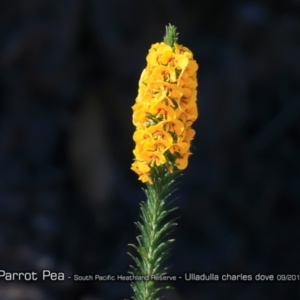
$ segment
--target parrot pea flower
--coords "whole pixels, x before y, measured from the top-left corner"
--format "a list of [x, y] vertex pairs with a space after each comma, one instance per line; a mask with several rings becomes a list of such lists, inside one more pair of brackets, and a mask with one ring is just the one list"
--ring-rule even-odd
[[135, 159], [132, 165], [132, 170], [138, 174], [143, 182], [151, 182], [151, 170], [156, 167], [163, 165], [171, 172], [176, 169], [182, 170], [187, 167], [190, 147], [190, 143], [196, 133], [191, 127], [192, 123], [198, 118], [197, 98], [197, 80], [196, 73], [198, 69], [198, 65], [193, 57], [193, 53], [187, 48], [174, 42], [174, 48], [163, 42], [152, 45], [146, 58], [147, 66], [142, 72], [138, 85], [139, 87], [135, 105], [133, 107], [133, 124], [137, 127], [133, 136], [136, 146], [134, 151]]

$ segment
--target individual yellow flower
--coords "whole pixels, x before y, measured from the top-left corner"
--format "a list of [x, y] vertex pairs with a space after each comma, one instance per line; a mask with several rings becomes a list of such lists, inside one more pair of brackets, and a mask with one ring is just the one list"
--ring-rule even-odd
[[175, 84], [170, 84], [168, 87], [168, 97], [169, 97], [177, 101], [181, 98], [183, 94], [182, 89]]
[[193, 139], [195, 135], [195, 130], [190, 127], [186, 129], [185, 135], [183, 141], [184, 141], [188, 143], [190, 143]]
[[162, 122], [162, 123], [164, 127], [166, 132], [173, 132], [178, 136], [179, 136], [184, 132], [185, 128], [185, 126], [180, 120], [176, 119], [168, 119]]
[[161, 65], [154, 67], [151, 77], [151, 80], [159, 82], [176, 82], [176, 74], [175, 69], [167, 66]]
[[187, 167], [188, 163], [188, 158], [191, 154], [192, 153], [188, 152], [181, 157], [177, 158], [175, 162], [178, 169], [181, 170], [185, 169]]
[[195, 60], [189, 60], [186, 70], [186, 73], [192, 76], [193, 75], [195, 74], [198, 69], [198, 65]]
[[[173, 53], [172, 48], [168, 45], [162, 42], [163, 43], [157, 43], [151, 46], [149, 53], [146, 59], [149, 65], [155, 66], [157, 65], [166, 63], [166, 59], [167, 55], [169, 55]], [[169, 59], [173, 56], [171, 56], [167, 58]]]
[[150, 133], [148, 129], [142, 129], [140, 130], [136, 130], [133, 136], [133, 140], [138, 144], [143, 144], [150, 140], [153, 140], [152, 134]]
[[164, 65], [166, 65], [170, 63], [174, 58], [174, 54], [171, 48], [171, 47], [165, 51], [161, 54], [159, 58], [159, 62]]
[[149, 165], [144, 162], [141, 162], [137, 161], [133, 163], [131, 169], [135, 171], [136, 173], [140, 175], [140, 174], [149, 172], [150, 170], [150, 169]]
[[190, 103], [185, 107], [184, 112], [186, 116], [186, 120], [195, 121], [197, 119], [198, 115], [198, 111], [197, 107], [194, 103]]
[[158, 151], [162, 153], [163, 153], [172, 146], [172, 143], [171, 143], [166, 140], [162, 139], [157, 139], [159, 140], [149, 141], [150, 142], [146, 143], [145, 148], [147, 150], [154, 151]]
[[192, 51], [188, 49], [189, 48], [183, 46], [176, 43], [175, 42], [174, 48], [175, 46], [175, 54], [182, 54], [190, 56], [188, 57], [191, 58], [193, 57]]
[[176, 152], [180, 154], [184, 154], [188, 152], [190, 145], [189, 143], [185, 142], [177, 142], [179, 143], [174, 143], [169, 149], [172, 154], [174, 154], [174, 152]]
[[166, 159], [164, 155], [159, 151], [144, 151], [139, 154], [138, 159], [147, 163], [149, 163], [149, 166], [153, 167], [155, 166], [159, 166], [166, 163]]
[[173, 139], [170, 133], [163, 129], [163, 122], [159, 122], [161, 123], [157, 124], [154, 126], [149, 127], [149, 133], [151, 133], [155, 140], [156, 139], [160, 139], [165, 140], [169, 143], [172, 143], [173, 141]]
[[155, 103], [150, 107], [149, 112], [151, 114], [156, 118], [162, 118], [162, 120], [171, 119], [175, 119], [176, 115], [176, 113], [173, 108], [163, 103]]
[[152, 184], [152, 180], [149, 173], [142, 173], [139, 177], [138, 179], [142, 181], [144, 183], [148, 182]]

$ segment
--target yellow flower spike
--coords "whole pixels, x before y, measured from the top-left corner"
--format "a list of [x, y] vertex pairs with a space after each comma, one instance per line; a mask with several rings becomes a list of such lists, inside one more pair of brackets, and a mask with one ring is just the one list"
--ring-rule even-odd
[[174, 166], [178, 169], [184, 169], [187, 164], [190, 142], [193, 139], [195, 132], [191, 127], [192, 123], [197, 119], [198, 113], [196, 101], [197, 95], [196, 89], [198, 85], [197, 80], [196, 73], [198, 66], [190, 49], [176, 43], [177, 37], [176, 31], [172, 31], [169, 36], [164, 42], [154, 44], [150, 47], [149, 52], [146, 58], [147, 64], [141, 75], [138, 85], [138, 93], [135, 104], [132, 108], [133, 110], [133, 124], [137, 127], [133, 136], [136, 146], [134, 152], [136, 162], [132, 165], [132, 169], [140, 175], [139, 179], [145, 182], [150, 182], [151, 170], [164, 165], [171, 172]]

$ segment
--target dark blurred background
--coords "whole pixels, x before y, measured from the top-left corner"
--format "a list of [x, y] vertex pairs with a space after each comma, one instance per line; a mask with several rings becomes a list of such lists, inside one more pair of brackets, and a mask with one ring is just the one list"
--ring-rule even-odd
[[[1, 0], [0, 5], [0, 263], [0, 269], [16, 272], [50, 270], [72, 275], [105, 274], [126, 274], [132, 261], [127, 254], [129, 242], [134, 242], [137, 232], [132, 222], [139, 220], [139, 202], [144, 199], [142, 185], [131, 170], [133, 143], [132, 107], [137, 93], [137, 85], [150, 45], [163, 39], [165, 26], [170, 22], [178, 27], [180, 43], [192, 49], [199, 64], [199, 118], [194, 126], [197, 132], [188, 169], [184, 173], [177, 199], [179, 224], [173, 236], [177, 240], [170, 261], [170, 274], [182, 274], [186, 272], [245, 274], [300, 274], [300, 161], [299, 157], [300, 135], [300, 1], [228, 1], [154, 0], [149, 2], [112, 0], [55, 0]], [[132, 294], [129, 283], [76, 282], [70, 279], [60, 282], [7, 282], [0, 280], [0, 300], [110, 300], [129, 299]], [[287, 283], [195, 282], [176, 281], [174, 290], [165, 293], [166, 300], [263, 299], [300, 299], [300, 282]]]

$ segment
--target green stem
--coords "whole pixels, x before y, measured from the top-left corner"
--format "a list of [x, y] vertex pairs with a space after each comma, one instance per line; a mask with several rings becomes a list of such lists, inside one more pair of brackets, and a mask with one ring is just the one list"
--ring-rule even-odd
[[139, 281], [133, 281], [131, 285], [134, 291], [134, 300], [154, 300], [161, 299], [157, 297], [158, 290], [169, 288], [169, 286], [161, 287], [157, 287], [157, 282], [153, 280], [152, 275], [157, 276], [162, 276], [166, 274], [166, 268], [162, 268], [162, 263], [169, 257], [170, 247], [174, 240], [168, 239], [168, 235], [174, 230], [176, 224], [173, 220], [169, 221], [164, 218], [177, 208], [169, 209], [166, 201], [175, 189], [174, 188], [175, 177], [179, 174], [175, 172], [170, 174], [164, 166], [153, 170], [152, 175], [153, 184], [148, 184], [145, 193], [147, 197], [147, 201], [141, 203], [141, 222], [136, 223], [141, 233], [137, 238], [138, 246], [132, 245], [138, 252], [139, 259], [130, 254], [136, 263], [136, 267], [132, 267], [133, 269], [132, 275], [148, 276], [149, 280]]
[[[148, 258], [147, 267], [147, 273], [145, 274], [148, 274], [150, 278], [148, 279], [151, 279], [151, 275], [153, 275], [154, 263], [153, 264], [154, 260], [153, 254], [154, 246], [155, 241], [154, 238], [157, 232], [156, 233], [157, 225], [157, 218], [160, 212], [157, 210], [158, 206], [157, 204], [159, 200], [158, 191], [155, 191], [153, 199], [154, 200], [152, 204], [153, 208], [153, 213], [149, 215], [151, 215], [150, 225], [151, 229], [150, 235], [149, 246]], [[151, 294], [151, 289], [153, 288], [154, 282], [151, 280], [147, 281], [146, 280], [145, 293], [145, 300], [150, 300], [152, 299]]]

